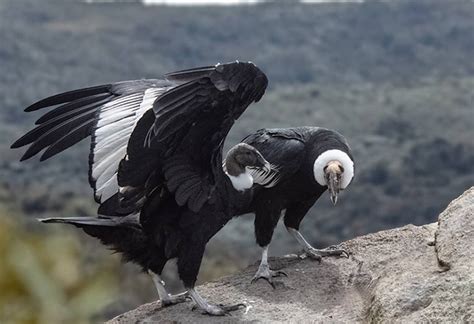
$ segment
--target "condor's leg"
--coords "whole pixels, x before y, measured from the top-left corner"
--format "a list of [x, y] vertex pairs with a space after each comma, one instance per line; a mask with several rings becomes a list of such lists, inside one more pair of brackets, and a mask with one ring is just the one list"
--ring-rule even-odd
[[158, 294], [162, 306], [168, 306], [183, 302], [185, 302], [187, 298], [188, 292], [186, 292], [174, 295], [169, 294], [165, 287], [165, 282], [162, 280], [161, 275], [162, 271], [168, 260], [165, 253], [164, 248], [157, 245], [155, 245], [155, 248], [147, 251], [149, 253], [141, 253], [142, 259], [142, 264], [146, 264], [146, 270], [152, 279]]
[[179, 294], [173, 295], [168, 293], [165, 287], [165, 282], [161, 279], [160, 275], [150, 270], [148, 270], [149, 275], [151, 276], [158, 293], [161, 304], [166, 307], [172, 305], [184, 302], [190, 297], [188, 291]]
[[[253, 283], [260, 279], [266, 280], [274, 289], [275, 287], [272, 277], [287, 276], [283, 271], [277, 271], [271, 270], [268, 264], [268, 248], [271, 241], [274, 230], [280, 217], [281, 210], [276, 208], [272, 210], [265, 210], [258, 208], [255, 214], [255, 233], [257, 242], [262, 249], [262, 255], [261, 262], [257, 271], [251, 282]], [[269, 206], [272, 204], [267, 204], [265, 205]]]
[[178, 261], [177, 263], [179, 276], [188, 292], [189, 297], [191, 297], [196, 304], [195, 307], [200, 309], [205, 314], [220, 316], [224, 315], [231, 311], [237, 310], [241, 307], [245, 307], [245, 304], [238, 304], [230, 306], [218, 305], [212, 304], [206, 301], [194, 288], [207, 241], [203, 243], [202, 239], [193, 240], [192, 237], [199, 236], [198, 233], [189, 234], [189, 239], [180, 246], [178, 254]]
[[299, 231], [299, 226], [302, 220], [308, 211], [312, 206], [317, 199], [317, 197], [310, 200], [293, 204], [287, 208], [285, 213], [284, 220], [285, 225], [288, 231], [298, 242], [301, 245], [308, 256], [316, 260], [320, 261], [323, 256], [339, 256], [344, 255], [348, 257], [347, 251], [340, 249], [334, 248], [320, 249], [316, 249], [310, 245]]

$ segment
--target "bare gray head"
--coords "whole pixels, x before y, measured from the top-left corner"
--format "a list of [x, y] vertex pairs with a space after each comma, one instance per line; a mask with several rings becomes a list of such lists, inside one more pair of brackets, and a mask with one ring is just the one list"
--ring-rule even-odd
[[262, 168], [268, 170], [270, 169], [270, 163], [266, 161], [259, 151], [252, 146], [245, 143], [239, 143], [230, 149], [226, 156], [224, 166], [225, 172], [229, 177], [235, 189], [240, 191], [251, 188], [253, 184], [253, 179], [247, 168], [249, 167]]
[[331, 200], [334, 205], [337, 203], [338, 194], [341, 189], [340, 187], [341, 181], [341, 177], [344, 171], [342, 164], [338, 161], [333, 160], [333, 161], [328, 162], [326, 166], [324, 167], [325, 179], [331, 196]]

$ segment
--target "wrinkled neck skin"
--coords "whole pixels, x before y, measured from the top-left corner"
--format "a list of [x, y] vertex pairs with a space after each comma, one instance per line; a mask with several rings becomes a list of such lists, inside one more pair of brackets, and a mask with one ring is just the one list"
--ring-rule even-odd
[[231, 181], [232, 185], [236, 191], [244, 191], [251, 188], [253, 185], [253, 179], [248, 169], [241, 165], [235, 160], [234, 156], [231, 151], [226, 157], [224, 165], [224, 171], [226, 175]]

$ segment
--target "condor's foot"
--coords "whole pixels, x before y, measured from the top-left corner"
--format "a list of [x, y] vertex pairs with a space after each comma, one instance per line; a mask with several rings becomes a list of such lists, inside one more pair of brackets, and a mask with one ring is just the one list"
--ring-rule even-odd
[[273, 283], [273, 278], [283, 276], [288, 277], [286, 273], [282, 271], [279, 270], [275, 271], [270, 269], [268, 265], [263, 265], [261, 264], [258, 269], [251, 281], [251, 283], [255, 283], [256, 282], [260, 279], [264, 279], [265, 280], [275, 289], [276, 287], [274, 281]]
[[245, 308], [246, 306], [245, 304], [239, 303], [241, 304], [229, 305], [221, 305], [223, 304], [215, 305], [207, 303], [205, 305], [201, 306], [197, 304], [193, 306], [192, 311], [199, 309], [201, 310], [202, 314], [205, 314], [213, 316], [222, 316], [226, 315], [230, 312], [238, 310], [241, 308]]
[[196, 304], [193, 306], [192, 311], [199, 309], [204, 314], [215, 316], [223, 316], [227, 314], [232, 311], [235, 311], [241, 308], [245, 308], [246, 305], [242, 303], [228, 306], [220, 304], [218, 305], [210, 304], [198, 294], [196, 290], [190, 288], [189, 292], [189, 296], [193, 299]]
[[188, 291], [176, 295], [172, 295], [167, 292], [164, 281], [161, 279], [160, 275], [150, 270], [148, 271], [156, 287], [159, 298], [161, 305], [165, 307], [183, 302], [190, 298]]
[[307, 256], [315, 260], [320, 261], [321, 261], [322, 257], [333, 256], [343, 256], [348, 258], [349, 257], [349, 253], [345, 250], [344, 249], [340, 249], [334, 246], [332, 246], [325, 249], [317, 249], [310, 247], [305, 249], [305, 254], [306, 252]]
[[192, 298], [190, 297], [188, 292], [187, 291], [182, 293], [174, 295], [167, 294], [167, 296], [162, 297], [162, 299], [160, 301], [163, 307], [164, 306], [165, 307], [173, 305], [180, 303], [185, 302], [188, 300], [192, 300]]

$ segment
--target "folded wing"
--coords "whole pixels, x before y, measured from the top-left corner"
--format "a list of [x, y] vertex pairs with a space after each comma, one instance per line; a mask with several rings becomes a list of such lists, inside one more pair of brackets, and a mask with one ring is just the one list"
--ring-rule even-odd
[[243, 139], [242, 142], [249, 144], [256, 148], [271, 165], [270, 170], [265, 170], [261, 168], [252, 168], [251, 173], [255, 184], [267, 188], [273, 187], [282, 182], [289, 179], [298, 171], [301, 166], [302, 160], [304, 156], [305, 146], [304, 141], [300, 134], [289, 129], [261, 129]]

